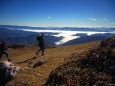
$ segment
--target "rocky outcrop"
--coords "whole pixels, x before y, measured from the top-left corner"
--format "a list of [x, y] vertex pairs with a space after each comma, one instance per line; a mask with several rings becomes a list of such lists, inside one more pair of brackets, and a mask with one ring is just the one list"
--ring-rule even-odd
[[48, 80], [47, 81], [45, 85], [48, 86], [62, 86], [60, 85], [69, 86], [94, 86], [92, 85], [101, 86], [105, 86], [111, 84], [113, 84], [115, 75], [114, 69], [115, 69], [114, 63], [115, 59], [114, 60], [115, 54], [115, 37], [112, 37], [105, 40], [101, 41], [99, 46], [94, 48], [95, 49], [88, 49], [90, 50], [77, 54], [79, 53], [75, 53], [71, 55], [69, 60], [62, 65], [57, 68], [53, 71], [51, 73]]
[[17, 66], [13, 66], [15, 65], [10, 62], [6, 61], [2, 61], [1, 63], [0, 61], [0, 86], [5, 86], [5, 84], [13, 78], [20, 69], [21, 71], [21, 68]]

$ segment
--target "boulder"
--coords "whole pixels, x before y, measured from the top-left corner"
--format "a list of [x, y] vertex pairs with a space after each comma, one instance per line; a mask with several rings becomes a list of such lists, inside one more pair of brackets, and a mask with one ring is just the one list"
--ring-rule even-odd
[[7, 82], [11, 80], [20, 69], [21, 71], [21, 68], [17, 66], [13, 66], [15, 65], [10, 62], [6, 61], [2, 61], [1, 63], [0, 61], [0, 86], [4, 86]]

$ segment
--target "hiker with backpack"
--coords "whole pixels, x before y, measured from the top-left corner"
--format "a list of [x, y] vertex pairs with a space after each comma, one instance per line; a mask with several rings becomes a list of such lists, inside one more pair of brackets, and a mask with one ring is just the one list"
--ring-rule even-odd
[[37, 57], [39, 55], [37, 54], [41, 51], [42, 51], [42, 55], [44, 55], [44, 33], [42, 33], [41, 36], [39, 36], [36, 38], [38, 42], [38, 46], [41, 48], [36, 52]]
[[9, 62], [10, 60], [11, 62], [11, 58], [10, 58], [8, 53], [7, 50], [8, 49], [6, 45], [8, 44], [5, 42], [1, 42], [0, 45], [0, 59], [1, 59], [3, 54], [7, 56]]

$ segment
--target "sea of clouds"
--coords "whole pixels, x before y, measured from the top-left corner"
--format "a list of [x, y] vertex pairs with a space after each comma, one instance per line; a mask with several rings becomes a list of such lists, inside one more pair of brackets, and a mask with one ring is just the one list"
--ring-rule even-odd
[[27, 29], [20, 29], [20, 30], [32, 32], [36, 32], [43, 33], [47, 32], [48, 34], [48, 32], [53, 33], [58, 33], [55, 35], [51, 35], [57, 37], [62, 37], [64, 38], [59, 41], [54, 43], [57, 45], [60, 45], [65, 43], [71, 40], [78, 38], [80, 38], [80, 36], [75, 36], [78, 34], [85, 34], [89, 36], [96, 34], [107, 34], [105, 33], [115, 34], [115, 31], [111, 32], [108, 32], [104, 31], [106, 32], [102, 31], [104, 32], [96, 31], [78, 31], [64, 30], [41, 30]]

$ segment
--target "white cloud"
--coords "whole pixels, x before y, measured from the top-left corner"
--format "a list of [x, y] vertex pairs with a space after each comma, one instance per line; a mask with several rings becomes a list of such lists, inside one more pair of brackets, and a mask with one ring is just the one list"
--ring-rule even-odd
[[96, 21], [110, 21], [106, 18], [102, 18], [98, 19], [94, 18], [89, 18], [90, 20], [94, 21], [98, 20]]
[[97, 19], [100, 21], [110, 21], [106, 18], [101, 18], [103, 19]]
[[39, 30], [25, 29], [20, 29], [20, 30], [34, 32], [46, 32], [59, 33], [55, 35], [52, 36], [58, 37], [62, 37], [60, 36], [64, 37], [59, 41], [54, 43], [57, 45], [60, 45], [65, 43], [71, 40], [78, 38], [80, 38], [80, 36], [76, 36], [76, 34], [85, 34], [89, 36], [93, 35], [94, 34], [103, 34], [108, 33], [115, 34], [115, 32], [100, 32], [96, 31], [98, 32], [93, 31], [95, 32], [89, 31], [71, 31], [67, 30], [69, 31], [65, 30]]
[[48, 15], [48, 19], [51, 19], [53, 17], [49, 16]]
[[94, 21], [104, 21], [102, 22], [106, 21], [104, 22], [110, 21], [106, 18], [102, 18], [98, 19], [94, 18], [88, 18], [89, 20]]
[[96, 21], [98, 19], [94, 18], [87, 18], [92, 21]]
[[109, 21], [105, 18], [103, 18], [103, 21]]
[[92, 21], [96, 21], [96, 19], [91, 19]]

